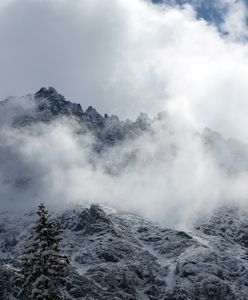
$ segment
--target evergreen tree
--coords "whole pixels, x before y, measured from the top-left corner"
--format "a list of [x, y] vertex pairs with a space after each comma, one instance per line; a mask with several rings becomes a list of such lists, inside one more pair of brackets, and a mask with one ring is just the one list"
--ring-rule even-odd
[[54, 221], [50, 219], [47, 211], [43, 203], [38, 206], [38, 219], [35, 225], [32, 229], [23, 254], [22, 264], [23, 284], [22, 290], [20, 295], [22, 299], [43, 300], [59, 300], [64, 299], [61, 293], [61, 288], [65, 285], [68, 274], [68, 266], [69, 262], [66, 256], [60, 255], [59, 245], [61, 238], [61, 232], [57, 227]]

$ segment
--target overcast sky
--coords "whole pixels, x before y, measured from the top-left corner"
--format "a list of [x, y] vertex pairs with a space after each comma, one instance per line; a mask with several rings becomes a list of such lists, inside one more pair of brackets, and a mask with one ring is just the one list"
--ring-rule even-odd
[[115, 113], [124, 118], [133, 118], [141, 111], [154, 115], [161, 110], [168, 109], [183, 119], [188, 121], [200, 130], [204, 125], [220, 131], [226, 136], [233, 136], [248, 141], [248, 117], [248, 47], [246, 41], [247, 36], [246, 11], [242, 1], [218, 0], [231, 4], [222, 28], [230, 34], [223, 36], [213, 24], [208, 24], [203, 20], [197, 20], [193, 9], [188, 5], [183, 9], [153, 5], [147, 1], [131, 0], [0, 0], [0, 98], [3, 99], [10, 95], [21, 95], [36, 91], [42, 86], [53, 86], [70, 100], [81, 103], [84, 109], [89, 105], [95, 106], [100, 112]]

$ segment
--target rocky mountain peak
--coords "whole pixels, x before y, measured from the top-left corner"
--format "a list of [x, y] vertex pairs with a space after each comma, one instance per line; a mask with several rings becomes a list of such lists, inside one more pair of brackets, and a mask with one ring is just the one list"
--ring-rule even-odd
[[55, 88], [51, 87], [48, 88], [42, 87], [40, 90], [35, 93], [35, 98], [37, 99], [41, 98], [45, 98], [51, 100], [55, 100], [63, 102], [66, 102], [64, 96], [63, 96], [57, 92]]
[[60, 115], [65, 115], [74, 116], [78, 117], [83, 115], [83, 111], [80, 104], [77, 104], [66, 100], [64, 96], [58, 93], [55, 88], [51, 87], [47, 88], [42, 87], [39, 91], [34, 94], [34, 98], [37, 102], [37, 109], [38, 113], [43, 112], [41, 111], [46, 112], [46, 114], [50, 115], [50, 117]]

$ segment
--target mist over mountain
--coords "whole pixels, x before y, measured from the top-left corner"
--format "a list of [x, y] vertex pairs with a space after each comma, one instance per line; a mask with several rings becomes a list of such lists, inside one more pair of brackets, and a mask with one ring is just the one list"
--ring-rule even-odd
[[248, 292], [248, 201], [248, 101], [248, 0], [49, 0], [0, 0], [0, 265], [0, 300], [108, 300], [246, 300]]
[[202, 133], [166, 112], [160, 113], [154, 119], [150, 119], [147, 114], [141, 113], [135, 121], [128, 120], [122, 121], [116, 116], [101, 115], [91, 106], [84, 111], [80, 105], [67, 100], [53, 88], [42, 88], [38, 92], [21, 97], [12, 97], [0, 103], [1, 127], [1, 190], [2, 206], [8, 208], [26, 209], [26, 205], [33, 206], [42, 198], [50, 205], [55, 207], [72, 203], [98, 203], [136, 213], [171, 226], [190, 225], [195, 217], [202, 211], [202, 205], [205, 205], [205, 213], [220, 205], [228, 202], [242, 205], [246, 203], [248, 156], [247, 144], [234, 139], [224, 139], [220, 134], [206, 128]]
[[70, 280], [66, 288], [65, 299], [178, 299], [246, 299], [247, 291], [246, 280], [248, 272], [247, 255], [247, 205], [248, 145], [235, 139], [225, 139], [219, 133], [206, 128], [202, 133], [166, 112], [162, 112], [152, 119], [142, 112], [135, 121], [121, 120], [115, 115], [101, 115], [91, 106], [84, 110], [80, 104], [69, 101], [51, 87], [20, 97], [10, 97], [0, 103], [0, 179], [1, 190], [0, 239], [0, 299], [16, 299], [20, 286], [18, 271], [21, 263], [20, 256], [31, 225], [35, 218], [34, 209], [42, 199], [52, 211], [52, 216], [64, 231], [62, 250], [71, 260]]

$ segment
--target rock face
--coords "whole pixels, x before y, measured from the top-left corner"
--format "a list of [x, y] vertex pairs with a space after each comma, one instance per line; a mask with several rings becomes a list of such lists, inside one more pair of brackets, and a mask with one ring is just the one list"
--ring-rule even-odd
[[[146, 299], [170, 299], [219, 300], [223, 299], [242, 300], [247, 299], [248, 287], [248, 262], [246, 237], [248, 222], [248, 214], [235, 208], [222, 208], [215, 212], [210, 218], [199, 222], [191, 232], [186, 232], [169, 229], [151, 223], [137, 216], [107, 211], [96, 205], [89, 208], [77, 207], [53, 215], [64, 232], [61, 248], [70, 258], [72, 267], [70, 275], [72, 281], [68, 284], [66, 299], [135, 299], [139, 300]], [[1, 226], [0, 235], [0, 299], [16, 299], [19, 287], [19, 278], [18, 271], [22, 246], [30, 226], [34, 220], [34, 214], [27, 214], [21, 218], [17, 218], [6, 212], [0, 219]], [[15, 242], [5, 243], [10, 237]]]

